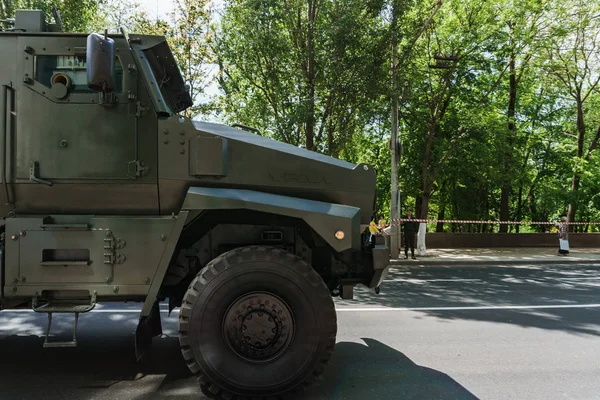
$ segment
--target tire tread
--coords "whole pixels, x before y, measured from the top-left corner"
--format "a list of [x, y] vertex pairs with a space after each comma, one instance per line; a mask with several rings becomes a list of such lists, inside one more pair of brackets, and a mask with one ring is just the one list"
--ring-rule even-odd
[[337, 334], [337, 316], [331, 295], [321, 276], [306, 262], [296, 255], [280, 249], [263, 246], [248, 246], [231, 250], [215, 258], [202, 269], [190, 284], [183, 298], [179, 320], [179, 328], [180, 346], [183, 357], [190, 370], [197, 378], [200, 384], [215, 397], [226, 400], [240, 400], [250, 398], [246, 396], [239, 396], [220, 387], [203, 373], [189, 345], [189, 320], [194, 302], [202, 290], [212, 279], [238, 262], [263, 260], [274, 262], [284, 257], [291, 268], [298, 272], [313, 286], [325, 313], [324, 320], [330, 321], [330, 326], [324, 327], [328, 333], [326, 343], [318, 362], [309, 376], [301, 383], [289, 391], [278, 395], [272, 395], [255, 397], [251, 399], [266, 400], [286, 400], [296, 396], [305, 390], [310, 385], [322, 376], [333, 353]]

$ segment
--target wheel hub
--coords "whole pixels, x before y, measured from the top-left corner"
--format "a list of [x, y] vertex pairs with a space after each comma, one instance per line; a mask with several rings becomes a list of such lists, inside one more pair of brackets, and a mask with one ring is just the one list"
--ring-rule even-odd
[[230, 348], [239, 356], [249, 361], [256, 362], [268, 362], [277, 357], [289, 347], [294, 331], [294, 323], [292, 315], [286, 303], [275, 295], [262, 292], [256, 292], [245, 295], [234, 301], [226, 313], [223, 326], [225, 338]]

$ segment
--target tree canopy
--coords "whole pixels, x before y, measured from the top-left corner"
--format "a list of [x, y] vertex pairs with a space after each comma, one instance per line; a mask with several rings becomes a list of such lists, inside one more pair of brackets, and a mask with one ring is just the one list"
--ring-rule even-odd
[[[598, 221], [600, 214], [600, 155], [597, 148], [600, 137], [600, 3], [580, 0], [223, 0], [222, 11], [214, 13], [209, 0], [175, 0], [175, 10], [163, 20], [148, 17], [137, 5], [120, 0], [97, 0], [0, 1], [0, 17], [6, 17], [17, 7], [36, 6], [48, 11], [53, 4], [59, 6], [68, 30], [106, 26], [113, 31], [124, 25], [131, 30], [167, 36], [196, 103], [188, 115], [255, 127], [264, 135], [349, 161], [371, 163], [378, 171], [378, 213], [389, 215], [391, 104], [397, 99], [402, 156], [399, 168], [402, 206], [414, 208], [418, 217], [429, 218], [525, 221], [551, 221], [567, 214], [570, 221]], [[397, 73], [392, 73], [392, 43], [398, 44]], [[439, 225], [437, 229], [460, 229], [455, 226]], [[206, 88], [210, 85], [216, 89], [209, 98]], [[500, 228], [482, 225], [476, 229], [488, 230]], [[545, 226], [533, 226], [527, 229], [544, 230]], [[500, 231], [519, 229], [503, 226]]]
[[99, 15], [99, 6], [105, 0], [0, 0], [0, 19], [14, 18], [15, 9], [36, 9], [44, 11], [47, 17], [47, 21], [54, 23], [53, 9], [56, 8], [60, 13], [64, 26], [64, 30], [68, 32], [88, 32], [94, 25], [94, 19]]

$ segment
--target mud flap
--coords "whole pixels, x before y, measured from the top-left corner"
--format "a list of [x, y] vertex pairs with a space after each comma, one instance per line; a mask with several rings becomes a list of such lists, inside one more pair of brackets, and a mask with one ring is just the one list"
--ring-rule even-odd
[[373, 266], [374, 274], [368, 287], [371, 288], [379, 288], [380, 286], [387, 276], [389, 272], [390, 264], [389, 248], [385, 246], [378, 245], [373, 248], [372, 253]]
[[136, 331], [135, 343], [136, 357], [137, 361], [141, 360], [145, 353], [151, 347], [153, 338], [162, 334], [162, 326], [158, 301], [156, 301], [153, 306], [149, 315], [141, 317]]

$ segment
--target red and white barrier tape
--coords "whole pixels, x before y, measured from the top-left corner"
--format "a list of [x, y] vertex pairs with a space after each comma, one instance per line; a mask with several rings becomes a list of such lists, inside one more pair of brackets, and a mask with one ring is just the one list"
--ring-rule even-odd
[[511, 225], [554, 225], [563, 223], [570, 225], [600, 225], [600, 222], [544, 222], [522, 221], [494, 221], [490, 220], [486, 221], [464, 220], [438, 220], [416, 219], [409, 219], [403, 218], [401, 219], [392, 219], [392, 223], [396, 222], [400, 222], [400, 223], [408, 221], [416, 222], [435, 223], [447, 223], [470, 224], [488, 224]]

